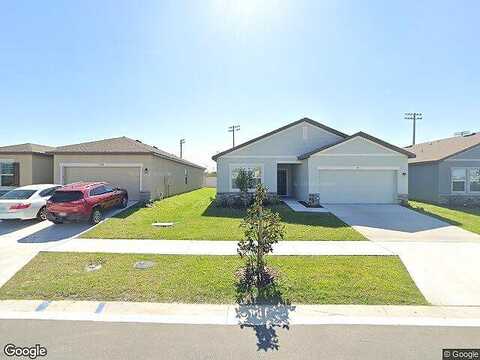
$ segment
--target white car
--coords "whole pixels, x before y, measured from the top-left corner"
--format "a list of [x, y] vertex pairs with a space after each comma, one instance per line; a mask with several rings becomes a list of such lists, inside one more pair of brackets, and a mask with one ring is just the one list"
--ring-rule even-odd
[[0, 220], [15, 219], [27, 220], [36, 218], [41, 221], [46, 220], [47, 213], [46, 208], [46, 202], [53, 194], [55, 190], [61, 187], [61, 185], [49, 184], [42, 184], [40, 185], [32, 185], [16, 188], [8, 192], [0, 197]]

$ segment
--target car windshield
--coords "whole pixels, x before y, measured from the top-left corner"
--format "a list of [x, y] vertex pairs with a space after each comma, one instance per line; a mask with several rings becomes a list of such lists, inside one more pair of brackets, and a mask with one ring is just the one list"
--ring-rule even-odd
[[36, 191], [37, 190], [11, 190], [0, 197], [1, 200], [18, 200], [27, 199], [31, 197]]
[[79, 200], [83, 198], [83, 193], [80, 191], [56, 191], [50, 199], [51, 202], [58, 203], [75, 201]]

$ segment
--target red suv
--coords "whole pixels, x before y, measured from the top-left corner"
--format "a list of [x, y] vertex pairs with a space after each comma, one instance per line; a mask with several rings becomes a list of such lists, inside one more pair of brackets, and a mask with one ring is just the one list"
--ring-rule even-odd
[[102, 212], [107, 209], [115, 207], [120, 207], [125, 208], [128, 203], [128, 194], [126, 190], [116, 188], [110, 184], [105, 182], [80, 182], [63, 186], [62, 188], [56, 190], [51, 198], [47, 201], [47, 219], [57, 224], [63, 223], [65, 221], [89, 221], [93, 224], [97, 224], [102, 220], [103, 216]]

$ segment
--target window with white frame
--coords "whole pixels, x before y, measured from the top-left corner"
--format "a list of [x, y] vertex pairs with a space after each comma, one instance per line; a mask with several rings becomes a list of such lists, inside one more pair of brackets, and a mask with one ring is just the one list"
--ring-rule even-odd
[[470, 168], [469, 171], [469, 191], [472, 192], [480, 192], [480, 168]]
[[240, 169], [244, 169], [252, 174], [252, 182], [250, 188], [251, 189], [255, 189], [256, 185], [262, 183], [262, 167], [257, 165], [249, 166], [251, 165], [237, 165], [231, 167], [231, 187], [233, 191], [238, 191], [239, 189], [236, 183], [236, 179], [240, 170]]
[[465, 168], [454, 168], [456, 169], [452, 169], [452, 192], [465, 192], [466, 190], [466, 186], [467, 172]]
[[15, 172], [18, 167], [15, 166], [15, 163], [11, 162], [1, 162], [0, 165], [0, 186], [18, 186], [16, 179]]

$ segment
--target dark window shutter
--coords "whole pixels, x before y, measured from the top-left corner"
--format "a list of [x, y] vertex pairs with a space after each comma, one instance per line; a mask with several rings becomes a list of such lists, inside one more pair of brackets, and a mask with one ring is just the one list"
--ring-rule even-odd
[[14, 163], [13, 166], [13, 175], [14, 173], [13, 180], [13, 186], [20, 186], [20, 163]]

